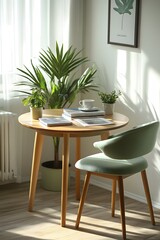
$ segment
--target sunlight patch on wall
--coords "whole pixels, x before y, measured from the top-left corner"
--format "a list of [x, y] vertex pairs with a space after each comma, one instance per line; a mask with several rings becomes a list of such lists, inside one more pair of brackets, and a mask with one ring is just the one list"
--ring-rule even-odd
[[117, 53], [117, 80], [119, 84], [122, 88], [125, 91], [127, 87], [126, 76], [126, 70], [127, 66], [126, 59], [126, 51], [122, 50], [118, 50]]
[[135, 105], [139, 104], [140, 98], [136, 96], [141, 96], [141, 72], [140, 68], [141, 68], [139, 60], [139, 55], [137, 53], [133, 52], [130, 53], [128, 53], [127, 64], [128, 62], [127, 70], [128, 68], [128, 74], [127, 72], [128, 80], [128, 87], [127, 91], [131, 92], [130, 93], [130, 96]]
[[138, 74], [140, 64], [139, 63], [139, 58], [135, 52], [128, 52], [125, 50], [118, 50], [117, 53], [117, 80], [118, 84], [123, 92], [126, 93], [126, 94], [134, 104], [135, 105], [139, 104], [138, 91], [139, 93], [140, 87], [140, 74]]
[[148, 75], [148, 84], [147, 88], [148, 96], [147, 96], [149, 101], [152, 103], [158, 115], [160, 115], [160, 110], [159, 106], [160, 102], [160, 86], [159, 88], [160, 84], [159, 81], [160, 77], [158, 73], [152, 68], [150, 70], [149, 68]]

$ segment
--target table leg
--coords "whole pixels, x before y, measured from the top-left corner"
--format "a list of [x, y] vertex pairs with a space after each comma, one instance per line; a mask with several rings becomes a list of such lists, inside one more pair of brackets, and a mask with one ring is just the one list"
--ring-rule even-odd
[[101, 134], [101, 140], [104, 140], [108, 138], [109, 136], [109, 132], [108, 131]]
[[[80, 170], [76, 168], [75, 173], [75, 180], [76, 196], [76, 200], [80, 200]], [[76, 139], [76, 160], [77, 162], [80, 158], [81, 149], [79, 148], [81, 148], [81, 144], [80, 139], [78, 136]]]
[[37, 182], [38, 175], [40, 162], [41, 156], [42, 148], [44, 137], [44, 136], [37, 132], [35, 134], [34, 147], [33, 154], [32, 165], [30, 181], [29, 199], [29, 203], [28, 208], [29, 211], [32, 211], [34, 203], [35, 194]]
[[63, 139], [63, 145], [62, 162], [62, 181], [61, 198], [61, 225], [63, 228], [66, 224], [66, 214], [67, 206], [68, 188], [68, 180], [69, 162], [69, 134], [64, 134]]

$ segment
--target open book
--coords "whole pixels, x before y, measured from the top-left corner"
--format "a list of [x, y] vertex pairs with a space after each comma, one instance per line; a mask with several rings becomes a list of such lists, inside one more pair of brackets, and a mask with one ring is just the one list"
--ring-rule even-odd
[[44, 118], [46, 117], [39, 118], [39, 122], [44, 125], [49, 127], [50, 125], [50, 127], [53, 126], [68, 125], [72, 125], [72, 122], [68, 120], [61, 116], [59, 117], [48, 117]]
[[89, 117], [85, 118], [76, 118], [72, 119], [72, 121], [75, 125], [77, 123], [83, 126], [96, 126], [107, 125], [114, 124], [114, 122], [106, 119], [105, 118], [93, 117]]

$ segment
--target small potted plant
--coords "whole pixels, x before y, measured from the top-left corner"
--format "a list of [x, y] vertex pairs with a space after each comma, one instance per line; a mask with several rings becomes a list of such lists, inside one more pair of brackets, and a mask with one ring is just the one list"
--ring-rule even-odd
[[28, 96], [23, 99], [22, 102], [24, 105], [25, 106], [29, 106], [30, 108], [32, 119], [37, 120], [41, 117], [42, 117], [42, 110], [46, 102], [44, 95], [41, 91], [40, 89], [33, 89], [30, 93], [21, 91], [22, 92], [28, 95]]
[[115, 90], [111, 91], [110, 93], [98, 92], [99, 97], [100, 95], [101, 100], [104, 105], [104, 110], [106, 114], [113, 114], [114, 110], [114, 105], [116, 101], [119, 97], [121, 94], [121, 92], [120, 91], [116, 92]]

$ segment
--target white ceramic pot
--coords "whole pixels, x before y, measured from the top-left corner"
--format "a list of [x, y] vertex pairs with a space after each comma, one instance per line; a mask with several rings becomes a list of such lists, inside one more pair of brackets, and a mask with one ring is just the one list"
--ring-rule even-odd
[[104, 110], [106, 115], [110, 115], [114, 113], [114, 110], [115, 104], [112, 104], [104, 103]]

